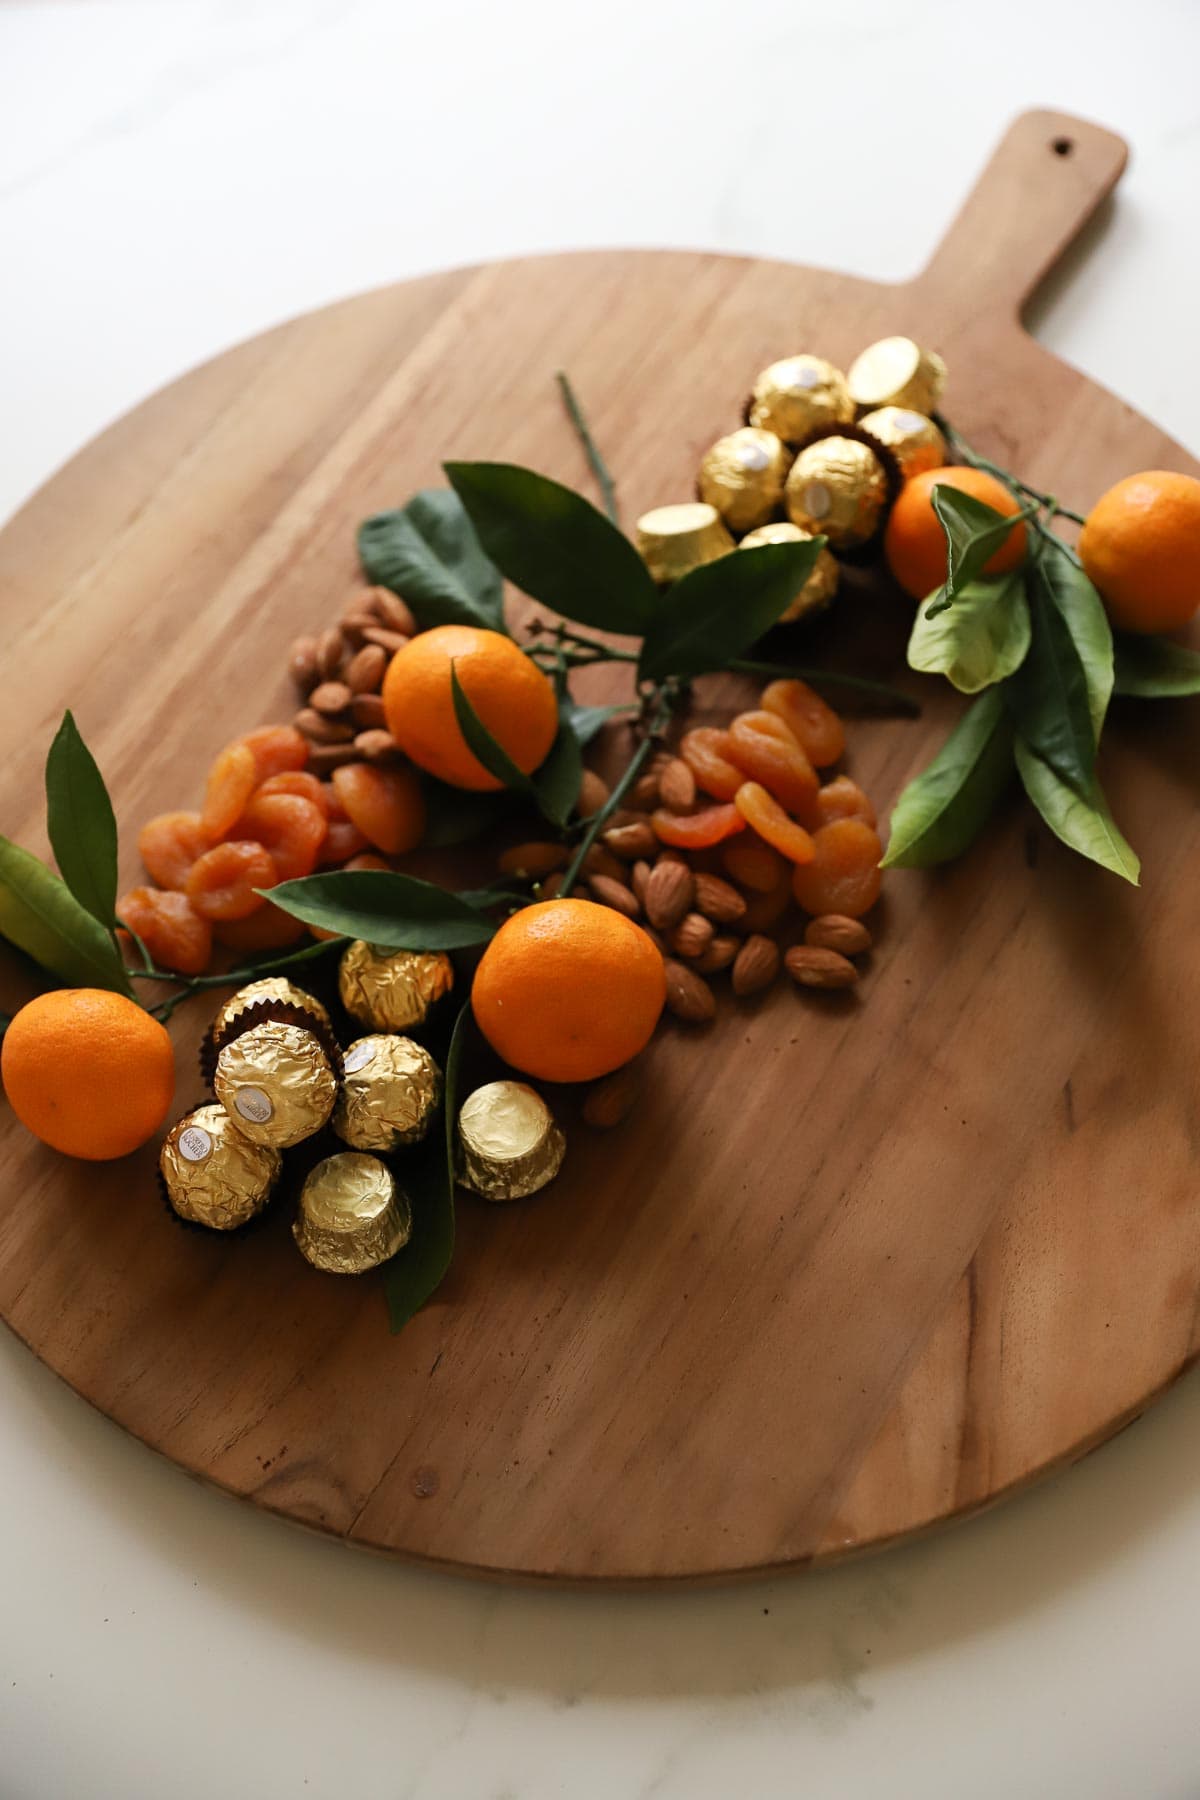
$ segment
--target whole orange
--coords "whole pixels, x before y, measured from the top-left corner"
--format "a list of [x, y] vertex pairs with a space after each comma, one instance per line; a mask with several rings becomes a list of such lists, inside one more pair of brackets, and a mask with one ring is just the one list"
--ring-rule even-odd
[[67, 1155], [98, 1161], [114, 1159], [136, 1150], [161, 1127], [171, 1103], [175, 1082], [173, 1049], [165, 1028], [133, 1000], [106, 990], [84, 988], [50, 991], [29, 1002], [12, 1019], [0, 1050], [0, 1076], [13, 1111], [25, 1127], [49, 1146]]
[[479, 719], [522, 772], [530, 775], [547, 756], [558, 729], [557, 703], [552, 683], [510, 638], [493, 631], [470, 626], [444, 625], [419, 634], [393, 656], [384, 681], [383, 698], [388, 729], [402, 750], [420, 767], [455, 787], [491, 791], [504, 785], [484, 768], [468, 747], [456, 720], [451, 683], [451, 666]]
[[644, 931], [617, 911], [582, 899], [564, 898], [531, 905], [506, 920], [488, 946], [476, 971], [471, 997], [474, 1016], [488, 1042], [508, 1064], [529, 1075], [556, 1082], [587, 1081], [606, 1074], [632, 1059], [649, 1041], [664, 1005], [666, 984], [662, 957]]
[[1079, 539], [1079, 551], [1085, 570], [1101, 595], [1114, 625], [1134, 633], [1170, 632], [1183, 626], [1200, 608], [1200, 479], [1170, 471], [1152, 470], [1128, 476], [1107, 491], [1090, 512]]
[[[890, 514], [884, 538], [884, 553], [892, 574], [901, 587], [914, 599], [922, 600], [945, 582], [947, 573], [947, 549], [945, 535], [933, 507], [932, 490], [939, 483], [968, 494], [1006, 516], [1019, 512], [1019, 504], [1007, 487], [985, 471], [963, 466], [947, 466], [925, 471], [905, 481]], [[1026, 555], [1027, 538], [1023, 522], [1012, 530], [984, 565], [984, 575], [998, 575], [1019, 566]]]

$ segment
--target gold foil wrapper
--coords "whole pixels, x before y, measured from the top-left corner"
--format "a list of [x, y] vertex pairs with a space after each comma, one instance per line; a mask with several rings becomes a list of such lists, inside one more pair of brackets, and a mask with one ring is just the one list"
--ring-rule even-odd
[[786, 486], [786, 505], [792, 523], [815, 535], [824, 535], [833, 550], [851, 551], [869, 540], [881, 524], [888, 498], [887, 474], [878, 456], [866, 445], [853, 438], [835, 435], [821, 438], [798, 453]]
[[636, 527], [637, 547], [653, 579], [662, 586], [673, 583], [694, 569], [717, 559], [735, 549], [734, 540], [713, 505], [702, 501], [676, 504], [653, 509], [639, 518]]
[[[836, 592], [839, 576], [838, 562], [826, 547], [822, 547], [809, 577], [779, 619], [780, 624], [793, 623], [805, 616], [814, 614], [827, 607]], [[775, 543], [811, 541], [814, 534], [790, 523], [780, 522], [766, 525], [746, 535], [739, 546], [742, 550]]]
[[429, 1052], [409, 1038], [396, 1035], [374, 1034], [357, 1039], [345, 1052], [343, 1080], [333, 1114], [333, 1129], [342, 1140], [356, 1150], [382, 1152], [417, 1143], [426, 1135], [440, 1102], [442, 1088], [441, 1073]]
[[851, 366], [847, 378], [850, 395], [858, 408], [871, 410], [893, 405], [928, 416], [936, 409], [945, 387], [946, 365], [938, 354], [923, 349], [911, 339], [904, 337], [888, 337], [873, 343], [857, 357]]
[[701, 500], [713, 506], [736, 536], [765, 524], [774, 515], [781, 502], [792, 454], [775, 433], [754, 427], [744, 427], [718, 440], [706, 454], [699, 469], [698, 488]]
[[302, 1254], [316, 1269], [335, 1274], [361, 1274], [388, 1260], [409, 1240], [412, 1228], [411, 1206], [388, 1167], [376, 1157], [347, 1150], [324, 1159], [311, 1170], [302, 1186], [292, 1233]]
[[330, 1017], [325, 1007], [319, 1000], [284, 977], [277, 976], [258, 979], [241, 988], [221, 1005], [214, 1019], [211, 1029], [212, 1038], [217, 1038], [247, 1009], [262, 1001], [273, 1001], [299, 1008], [311, 1014], [328, 1028], [332, 1029]]
[[221, 1048], [213, 1081], [216, 1098], [225, 1108], [236, 1130], [253, 1142], [283, 1149], [298, 1143], [319, 1131], [331, 1117], [338, 1086], [330, 1061], [316, 1036], [299, 1025], [269, 1020], [250, 1029]]
[[339, 994], [346, 1011], [362, 1024], [384, 1032], [401, 1032], [423, 1023], [433, 1005], [453, 988], [453, 965], [444, 953], [382, 950], [360, 940], [348, 945], [339, 965]]
[[501, 1079], [475, 1090], [462, 1105], [457, 1123], [460, 1181], [478, 1195], [492, 1201], [506, 1201], [528, 1196], [548, 1184], [559, 1171], [565, 1151], [565, 1140], [543, 1098], [527, 1084]]
[[908, 408], [889, 405], [868, 413], [859, 420], [859, 427], [892, 451], [905, 480], [930, 469], [943, 467], [947, 460], [947, 446], [942, 433], [932, 419]]
[[181, 1218], [220, 1231], [234, 1230], [248, 1222], [266, 1206], [283, 1163], [277, 1150], [251, 1141], [236, 1130], [223, 1106], [209, 1103], [182, 1117], [170, 1130], [160, 1152], [159, 1166], [170, 1205]]
[[816, 429], [852, 421], [855, 409], [843, 373], [821, 357], [803, 354], [776, 361], [761, 373], [754, 384], [748, 415], [748, 425], [767, 430], [792, 446], [801, 445]]

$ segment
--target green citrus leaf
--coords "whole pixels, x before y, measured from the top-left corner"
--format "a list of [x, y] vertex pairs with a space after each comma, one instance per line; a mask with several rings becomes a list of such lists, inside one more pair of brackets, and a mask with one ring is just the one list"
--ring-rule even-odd
[[638, 674], [644, 680], [660, 681], [669, 676], [687, 677], [722, 670], [776, 624], [808, 577], [826, 540], [816, 537], [809, 542], [766, 545], [726, 555], [685, 575], [662, 597], [644, 639]]
[[918, 608], [908, 646], [907, 660], [913, 669], [926, 673], [943, 673], [962, 693], [973, 694], [1011, 675], [1022, 664], [1030, 645], [1030, 614], [1020, 571], [995, 579], [980, 579], [970, 582], [957, 593], [954, 606], [930, 614], [931, 596]]
[[610, 719], [636, 710], [636, 703], [595, 706], [580, 705], [568, 692], [560, 698], [559, 707], [560, 717], [574, 734], [581, 749], [587, 746], [598, 734]]
[[1050, 829], [1068, 847], [1134, 885], [1139, 885], [1140, 861], [1114, 821], [1094, 771], [1086, 794], [1081, 795], [1074, 787], [1064, 782], [1054, 769], [1018, 737], [1015, 748], [1016, 762], [1025, 791]]
[[563, 720], [550, 752], [538, 771], [535, 780], [535, 792], [540, 811], [553, 824], [562, 827], [570, 817], [578, 800], [583, 768], [583, 760], [579, 740], [567, 722]]
[[1124, 696], [1150, 698], [1182, 697], [1200, 692], [1200, 653], [1163, 637], [1123, 634], [1116, 637], [1114, 655], [1114, 693]]
[[456, 719], [469, 748], [485, 769], [511, 791], [533, 797], [536, 791], [532, 779], [520, 770], [478, 716], [458, 677], [456, 666], [451, 662], [451, 689]]
[[1007, 687], [1017, 731], [1029, 748], [1082, 796], [1090, 794], [1096, 748], [1114, 682], [1111, 628], [1095, 588], [1066, 552], [1046, 543], [1028, 566], [1027, 590], [1032, 626], [1032, 640], [1027, 657]]
[[462, 1047], [470, 1016], [469, 1003], [464, 1005], [457, 1016], [445, 1061], [443, 1132], [431, 1135], [419, 1153], [396, 1170], [401, 1183], [410, 1194], [413, 1211], [413, 1232], [407, 1245], [386, 1265], [384, 1283], [391, 1331], [397, 1334], [434, 1294], [451, 1265], [455, 1241], [455, 1138], [458, 1112], [457, 1097]]
[[987, 688], [966, 712], [936, 757], [903, 791], [892, 813], [889, 844], [880, 866], [926, 867], [954, 859], [969, 846], [990, 816], [1011, 775], [1013, 730], [999, 688]]
[[109, 794], [98, 767], [68, 710], [52, 743], [47, 759], [45, 775], [48, 836], [63, 879], [75, 898], [107, 931], [114, 923], [117, 886], [117, 828]]
[[129, 980], [113, 937], [40, 859], [5, 838], [0, 838], [0, 934], [67, 985], [99, 987], [130, 995]]
[[423, 489], [403, 508], [377, 514], [363, 522], [358, 531], [358, 549], [365, 572], [373, 583], [391, 589], [406, 601], [424, 629], [448, 623], [473, 625], [505, 632], [502, 576], [486, 555], [458, 496], [448, 489]]
[[283, 910], [309, 924], [388, 949], [447, 951], [485, 942], [494, 934], [495, 926], [471, 903], [429, 882], [391, 871], [331, 871], [291, 880], [262, 893]]
[[[933, 509], [943, 529], [947, 544], [947, 578], [943, 587], [930, 596], [926, 604], [934, 618], [955, 603], [962, 590], [981, 576], [985, 565], [1005, 541], [1015, 520], [972, 496], [945, 483], [933, 486], [931, 497]], [[1032, 504], [1021, 511], [1027, 517], [1036, 509]]]

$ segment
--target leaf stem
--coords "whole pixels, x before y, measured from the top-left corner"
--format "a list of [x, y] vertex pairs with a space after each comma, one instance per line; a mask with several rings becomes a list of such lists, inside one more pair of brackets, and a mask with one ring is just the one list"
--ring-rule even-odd
[[[990, 474], [1012, 489], [1035, 501], [1052, 516], [1066, 518], [1080, 525], [1085, 523], [1084, 516], [1058, 503], [1055, 497], [1043, 493], [972, 449], [952, 425], [942, 415], [934, 414], [935, 421], [944, 434], [951, 449], [967, 464]], [[1035, 520], [1036, 527], [1044, 533], [1047, 528]]]
[[591, 818], [559, 886], [558, 897], [568, 897], [579, 876], [584, 859], [607, 822], [639, 775], [675, 707], [679, 691], [674, 684], [664, 684], [654, 690], [654, 709], [644, 738], [603, 805]]
[[615, 482], [593, 437], [579, 401], [566, 372], [556, 371], [556, 379], [567, 413], [584, 449], [591, 470], [603, 497], [604, 509], [611, 523], [619, 529], [620, 519]]
[[752, 675], [763, 675], [779, 679], [797, 679], [805, 681], [816, 687], [823, 685], [843, 688], [888, 705], [906, 716], [919, 717], [921, 709], [917, 701], [902, 690], [888, 684], [831, 670], [777, 664], [766, 661], [737, 658], [727, 664], [729, 671]]

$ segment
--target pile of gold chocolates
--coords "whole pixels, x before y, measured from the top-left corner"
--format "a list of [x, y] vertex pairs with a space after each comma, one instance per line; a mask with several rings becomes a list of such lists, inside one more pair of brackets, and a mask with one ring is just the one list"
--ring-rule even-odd
[[[218, 1011], [201, 1050], [201, 1067], [215, 1098], [179, 1119], [163, 1142], [159, 1165], [164, 1196], [180, 1220], [225, 1233], [248, 1226], [264, 1211], [287, 1171], [286, 1154], [328, 1128], [344, 1147], [309, 1166], [299, 1186], [292, 1232], [299, 1250], [318, 1270], [356, 1275], [384, 1263], [408, 1242], [412, 1232], [411, 1203], [388, 1159], [425, 1139], [443, 1101], [443, 1074], [427, 1049], [405, 1033], [423, 1026], [432, 1008], [453, 986], [453, 967], [444, 953], [390, 952], [356, 940], [344, 950], [339, 967], [339, 996], [348, 1016], [371, 1029], [342, 1048], [322, 1001], [282, 976], [260, 979], [238, 990]], [[532, 1193], [554, 1178], [563, 1158], [564, 1140], [542, 1098], [522, 1083], [497, 1080], [475, 1091], [462, 1105], [456, 1133], [456, 1173], [461, 1183], [488, 1200], [509, 1200]]]
[[810, 575], [779, 620], [785, 624], [813, 614], [828, 605], [838, 588], [838, 556], [857, 555], [878, 540], [899, 481], [946, 462], [946, 444], [932, 416], [943, 390], [946, 370], [940, 357], [902, 336], [874, 342], [857, 357], [846, 374], [816, 354], [798, 354], [770, 364], [755, 380], [742, 427], [716, 440], [700, 462], [695, 501], [655, 508], [637, 521], [637, 546], [652, 576], [662, 587], [736, 549], [824, 536], [826, 542]]

